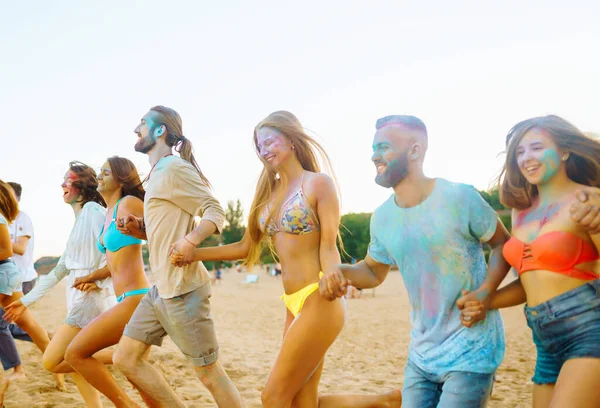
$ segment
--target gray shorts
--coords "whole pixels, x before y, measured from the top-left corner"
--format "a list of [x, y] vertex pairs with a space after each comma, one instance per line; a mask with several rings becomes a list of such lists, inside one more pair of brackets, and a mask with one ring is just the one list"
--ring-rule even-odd
[[161, 346], [165, 335], [169, 335], [173, 341], [185, 356], [189, 358], [195, 366], [205, 366], [216, 362], [218, 358], [218, 345], [213, 321], [210, 314], [210, 307], [211, 285], [208, 281], [202, 286], [188, 293], [168, 299], [164, 299], [160, 297], [156, 286], [152, 286], [149, 292], [143, 297], [125, 328], [123, 335], [150, 345]]

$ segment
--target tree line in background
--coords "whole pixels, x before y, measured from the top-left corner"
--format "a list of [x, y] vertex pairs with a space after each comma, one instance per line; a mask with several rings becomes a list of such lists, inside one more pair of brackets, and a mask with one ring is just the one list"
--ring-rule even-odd
[[[353, 258], [357, 260], [364, 259], [367, 252], [370, 239], [370, 223], [371, 213], [350, 213], [341, 216], [340, 234], [344, 249], [341, 253], [343, 262], [350, 262]], [[225, 210], [226, 224], [221, 235], [212, 235], [202, 243], [201, 247], [224, 245], [240, 241], [245, 233], [243, 210], [240, 200], [235, 201], [229, 201]], [[511, 221], [510, 212], [500, 203], [498, 189], [489, 192], [479, 191], [484, 200], [498, 213], [506, 228], [510, 231], [511, 227]], [[44, 274], [55, 265], [58, 258], [50, 257], [44, 257], [36, 261], [36, 270], [40, 273]], [[264, 265], [276, 262], [269, 246], [265, 244], [262, 251], [261, 261]], [[205, 262], [206, 267], [210, 270], [219, 267], [228, 267], [234, 264], [229, 262]], [[148, 251], [145, 244], [142, 249], [145, 264], [148, 264]]]

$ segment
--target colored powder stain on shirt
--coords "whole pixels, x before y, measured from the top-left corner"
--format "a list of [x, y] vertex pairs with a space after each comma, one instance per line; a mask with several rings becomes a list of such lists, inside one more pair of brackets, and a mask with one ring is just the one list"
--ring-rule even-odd
[[440, 283], [436, 276], [432, 274], [422, 275], [427, 278], [427, 282], [422, 286], [426, 287], [425, 291], [423, 295], [423, 306], [425, 317], [430, 320], [434, 319], [438, 316], [440, 312], [439, 308], [440, 302]]
[[455, 304], [463, 289], [471, 291], [477, 289], [483, 282], [487, 272], [482, 245], [494, 235], [498, 216], [473, 187], [437, 178], [435, 187], [430, 196], [418, 206], [410, 208], [399, 208], [395, 203], [393, 195], [374, 212], [371, 221], [371, 242], [369, 248], [370, 257], [381, 263], [397, 264], [407, 289], [411, 306], [411, 320], [412, 326], [409, 359], [422, 369], [437, 375], [442, 375], [451, 371], [490, 373], [496, 370], [504, 355], [505, 346], [503, 326], [500, 314], [495, 310], [488, 312], [486, 320], [468, 329], [460, 324], [460, 312]]

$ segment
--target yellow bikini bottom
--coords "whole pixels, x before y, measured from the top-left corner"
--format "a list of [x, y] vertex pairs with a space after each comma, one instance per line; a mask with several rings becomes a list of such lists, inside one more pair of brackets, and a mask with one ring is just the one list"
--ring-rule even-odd
[[[319, 289], [319, 283], [315, 282], [308, 285], [293, 294], [287, 295], [284, 293], [279, 299], [283, 299], [285, 304], [287, 308], [293, 315], [295, 317], [299, 314], [302, 309], [306, 299], [314, 292]], [[323, 276], [322, 272], [319, 273], [319, 279]]]

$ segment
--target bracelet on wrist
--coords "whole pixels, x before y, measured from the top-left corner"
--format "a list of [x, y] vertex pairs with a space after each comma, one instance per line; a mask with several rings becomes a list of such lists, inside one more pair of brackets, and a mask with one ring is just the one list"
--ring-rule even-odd
[[197, 247], [197, 245], [192, 242], [192, 241], [187, 238], [187, 236], [184, 236], [184, 239], [194, 247]]

